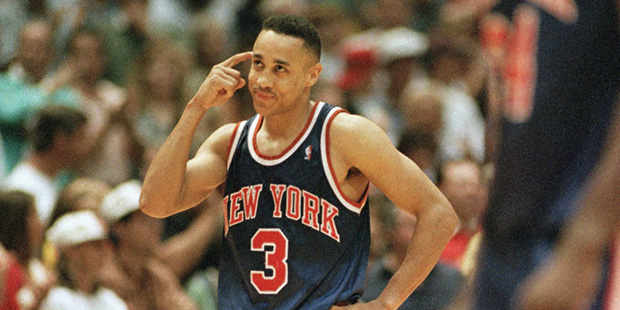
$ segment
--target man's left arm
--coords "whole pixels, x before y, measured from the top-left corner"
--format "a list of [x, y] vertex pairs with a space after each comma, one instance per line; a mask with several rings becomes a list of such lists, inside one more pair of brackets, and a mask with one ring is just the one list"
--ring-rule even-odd
[[378, 298], [370, 303], [352, 305], [350, 309], [396, 309], [415, 289], [425, 279], [437, 262], [444, 248], [458, 226], [458, 219], [450, 203], [414, 162], [396, 150], [392, 143], [381, 129], [369, 120], [355, 115], [343, 114], [337, 116], [332, 126], [330, 136], [332, 143], [331, 149], [349, 166], [358, 170], [397, 206], [417, 218], [417, 224], [404, 261]]

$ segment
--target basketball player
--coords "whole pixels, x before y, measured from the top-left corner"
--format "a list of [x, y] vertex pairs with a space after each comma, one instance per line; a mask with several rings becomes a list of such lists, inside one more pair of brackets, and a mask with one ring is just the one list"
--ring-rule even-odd
[[[147, 172], [141, 196], [141, 209], [153, 217], [163, 217], [188, 209], [200, 202], [214, 189], [225, 182], [224, 201], [225, 238], [219, 273], [218, 300], [220, 309], [396, 309], [422, 281], [434, 266], [458, 223], [455, 214], [447, 200], [415, 164], [397, 151], [377, 125], [364, 118], [346, 113], [341, 109], [309, 99], [311, 87], [316, 83], [322, 68], [319, 62], [320, 42], [316, 29], [304, 19], [289, 15], [266, 19], [251, 52], [240, 53], [214, 67], [195, 96], [188, 104], [176, 127], [159, 151]], [[363, 289], [369, 250], [369, 222], [368, 197], [370, 181], [398, 206], [417, 217], [418, 223], [405, 260], [378, 299], [367, 303], [357, 302]], [[257, 115], [241, 123], [222, 126], [206, 140], [192, 160], [187, 161], [193, 135], [200, 120], [209, 108], [222, 104], [247, 83], [233, 66], [251, 59], [248, 86]]]
[[[500, 144], [496, 172], [484, 225], [485, 236], [478, 266], [476, 309], [511, 309], [525, 307], [533, 309], [605, 309], [605, 285], [598, 275], [609, 268], [605, 250], [619, 219], [609, 208], [617, 208], [618, 146], [611, 147], [607, 156], [602, 156], [607, 135], [617, 136], [618, 122], [611, 126], [620, 86], [620, 32], [617, 0], [554, 0], [504, 0], [499, 3], [485, 25], [492, 25], [497, 33], [507, 33], [507, 54], [503, 69], [508, 94], [503, 110], [502, 140]], [[552, 250], [557, 244], [561, 264], [556, 260], [546, 272], [524, 285], [533, 272], [549, 259]], [[559, 240], [560, 231], [570, 220], [568, 234]], [[602, 169], [593, 174], [594, 168], [602, 159]], [[576, 221], [570, 221], [578, 209]]]

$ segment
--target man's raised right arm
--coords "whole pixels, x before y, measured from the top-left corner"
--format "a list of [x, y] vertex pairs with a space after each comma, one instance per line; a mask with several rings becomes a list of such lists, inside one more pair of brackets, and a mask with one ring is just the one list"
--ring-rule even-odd
[[233, 56], [218, 65], [214, 66], [196, 94], [188, 104], [176, 126], [161, 147], [150, 165], [145, 177], [140, 199], [140, 208], [144, 213], [154, 217], [166, 217], [193, 207], [204, 199], [215, 188], [225, 180], [226, 174], [226, 159], [228, 151], [228, 142], [235, 125], [226, 125], [214, 132], [202, 145], [194, 158], [188, 161], [192, 140], [199, 123], [208, 109], [225, 103], [232, 97], [235, 91], [245, 86], [246, 82], [241, 76], [240, 72], [232, 67], [252, 57], [252, 52], [245, 52]]

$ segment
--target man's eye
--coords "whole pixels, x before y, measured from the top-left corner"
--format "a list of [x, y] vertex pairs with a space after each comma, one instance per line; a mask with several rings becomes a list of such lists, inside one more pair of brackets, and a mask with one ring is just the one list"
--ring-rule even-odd
[[284, 67], [280, 65], [278, 66], [276, 66], [276, 71], [279, 72], [284, 72], [286, 71], [285, 67]]
[[258, 66], [261, 65], [261, 61], [259, 60], [254, 60], [253, 63], [254, 66]]

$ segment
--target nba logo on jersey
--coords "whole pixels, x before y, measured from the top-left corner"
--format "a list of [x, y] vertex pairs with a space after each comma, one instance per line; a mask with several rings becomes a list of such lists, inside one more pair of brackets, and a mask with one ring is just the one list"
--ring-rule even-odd
[[309, 145], [305, 150], [305, 155], [304, 159], [308, 161], [312, 160], [311, 159], [312, 145]]

